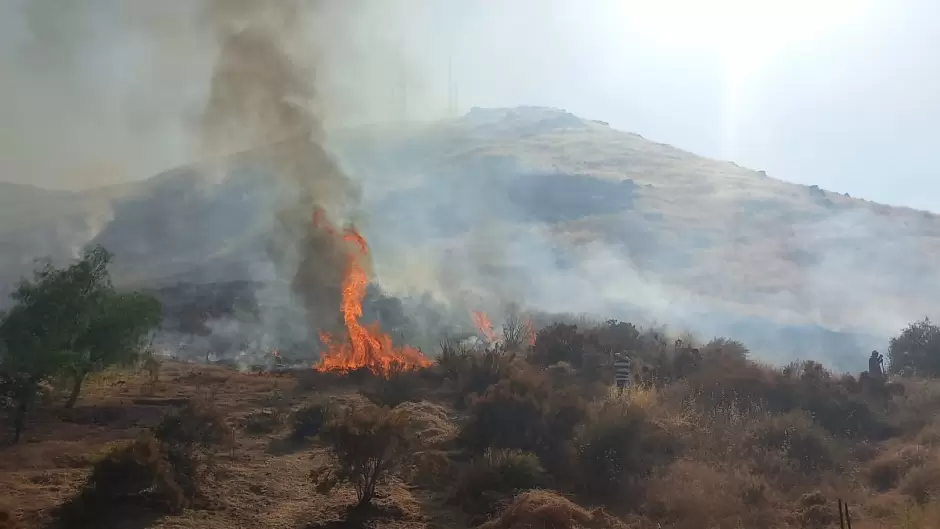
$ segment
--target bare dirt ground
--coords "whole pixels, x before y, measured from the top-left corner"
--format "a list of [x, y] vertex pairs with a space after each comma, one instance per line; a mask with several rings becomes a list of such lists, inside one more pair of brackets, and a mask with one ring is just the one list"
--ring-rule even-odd
[[[326, 456], [325, 448], [314, 446], [286, 446], [284, 429], [268, 434], [249, 436], [243, 428], [246, 417], [276, 403], [295, 408], [322, 394], [315, 389], [300, 389], [295, 377], [238, 373], [221, 367], [167, 362], [161, 369], [160, 380], [152, 389], [145, 375], [129, 372], [104, 373], [89, 382], [74, 410], [63, 409], [60, 401], [49, 403], [31, 415], [23, 440], [19, 445], [0, 447], [0, 498], [12, 508], [25, 529], [49, 526], [53, 509], [78, 491], [96, 459], [114, 445], [134, 439], [142, 431], [155, 425], [173, 407], [161, 404], [182, 398], [209, 399], [226, 417], [234, 432], [235, 450], [217, 453], [219, 473], [208, 485], [208, 508], [185, 511], [182, 515], [153, 518], [143, 515], [122, 525], [127, 528], [248, 528], [347, 527], [343, 512], [355, 499], [353, 490], [342, 488], [326, 496], [316, 493], [309, 475], [318, 460]], [[382, 489], [383, 497], [376, 502], [387, 515], [374, 517], [367, 525], [377, 528], [426, 528], [466, 526], [458, 511], [446, 508], [431, 492], [396, 483]], [[330, 398], [358, 399], [352, 388], [331, 388]]]

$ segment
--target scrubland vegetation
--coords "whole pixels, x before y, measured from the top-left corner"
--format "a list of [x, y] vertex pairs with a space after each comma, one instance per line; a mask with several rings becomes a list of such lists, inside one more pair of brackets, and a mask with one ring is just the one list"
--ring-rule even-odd
[[[501, 343], [485, 349], [445, 340], [433, 366], [416, 370], [398, 369], [383, 377], [364, 370], [344, 374], [303, 371], [284, 376], [242, 374], [219, 367], [160, 362], [146, 352], [145, 338], [154, 321], [147, 311], [107, 329], [124, 329], [119, 347], [101, 339], [81, 341], [108, 311], [97, 307], [76, 330], [52, 332], [67, 315], [108, 304], [70, 304], [69, 283], [52, 268], [18, 290], [18, 303], [3, 322], [3, 397], [12, 414], [4, 425], [26, 441], [0, 450], [0, 490], [13, 491], [0, 508], [0, 527], [341, 527], [630, 528], [821, 528], [838, 526], [837, 499], [849, 503], [855, 528], [940, 528], [940, 380], [940, 330], [928, 320], [913, 323], [890, 342], [889, 376], [834, 373], [813, 360], [777, 367], [755, 363], [744, 344], [721, 337], [702, 344], [616, 321], [578, 324], [556, 323], [538, 330], [532, 346], [519, 339], [511, 322]], [[612, 352], [624, 352], [633, 359], [635, 382], [621, 395], [613, 389]], [[38, 321], [29, 341], [7, 325]], [[46, 292], [58, 295], [55, 312], [41, 304]], [[95, 356], [99, 350], [130, 351], [125, 355]], [[101, 297], [126, 296], [106, 286]]]

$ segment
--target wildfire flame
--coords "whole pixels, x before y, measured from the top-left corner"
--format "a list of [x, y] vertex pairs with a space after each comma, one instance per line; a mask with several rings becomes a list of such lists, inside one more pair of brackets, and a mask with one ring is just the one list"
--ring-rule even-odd
[[493, 326], [488, 316], [484, 312], [478, 311], [471, 311], [471, 317], [479, 333], [489, 342], [495, 342], [499, 339], [494, 331]]
[[[346, 254], [346, 264], [342, 284], [342, 296], [340, 308], [346, 335], [343, 339], [321, 331], [319, 337], [325, 348], [315, 369], [322, 371], [338, 371], [345, 372], [364, 367], [377, 374], [387, 375], [394, 368], [412, 369], [432, 364], [419, 350], [406, 345], [399, 348], [394, 347], [390, 336], [382, 332], [378, 322], [363, 325], [358, 321], [362, 314], [362, 302], [365, 297], [368, 281], [362, 260], [368, 257], [368, 248], [365, 240], [353, 226], [344, 230], [342, 239], [349, 248]], [[328, 234], [336, 233], [328, 223], [319, 209], [314, 215], [314, 223]]]

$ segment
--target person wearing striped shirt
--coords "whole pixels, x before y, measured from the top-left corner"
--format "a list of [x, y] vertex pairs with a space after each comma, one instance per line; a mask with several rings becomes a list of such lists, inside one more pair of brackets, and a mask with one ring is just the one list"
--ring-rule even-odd
[[629, 385], [631, 370], [631, 361], [628, 357], [621, 353], [614, 353], [614, 361], [615, 381], [618, 392], [618, 394], [622, 394], [625, 388]]

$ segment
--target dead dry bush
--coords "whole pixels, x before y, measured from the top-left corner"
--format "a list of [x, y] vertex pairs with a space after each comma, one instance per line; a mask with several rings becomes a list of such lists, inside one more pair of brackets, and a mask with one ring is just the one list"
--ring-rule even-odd
[[653, 416], [649, 408], [626, 399], [613, 399], [604, 402], [591, 414], [577, 441], [577, 467], [579, 487], [585, 497], [591, 501], [614, 504], [629, 507], [630, 499], [639, 500], [646, 481], [655, 468], [669, 463], [682, 448], [679, 436]]
[[600, 348], [594, 337], [580, 331], [577, 325], [560, 323], [555, 323], [542, 329], [537, 333], [535, 343], [527, 359], [534, 365], [547, 366], [561, 362], [565, 362], [579, 369], [583, 367], [585, 363], [586, 355], [594, 353]]
[[734, 357], [720, 356], [712, 360], [703, 360], [702, 369], [688, 377], [688, 384], [701, 403], [716, 407], [731, 405], [735, 402], [756, 402], [769, 413], [780, 414], [801, 410], [811, 415], [819, 425], [834, 435], [855, 439], [884, 440], [897, 433], [897, 429], [888, 418], [892, 404], [881, 399], [868, 399], [865, 395], [853, 393], [846, 385], [844, 378], [835, 377], [820, 364], [810, 361], [793, 364], [781, 370], [763, 366]]
[[346, 483], [354, 487], [358, 501], [355, 507], [366, 507], [375, 497], [377, 488], [391, 472], [398, 469], [415, 443], [410, 434], [413, 428], [408, 413], [401, 410], [391, 410], [371, 404], [365, 404], [350, 407], [334, 415], [321, 431], [320, 436], [328, 445], [335, 465], [315, 469], [311, 476], [320, 494], [328, 494], [335, 486]]
[[438, 361], [444, 375], [444, 381], [452, 388], [455, 408], [464, 409], [473, 398], [483, 394], [492, 386], [511, 375], [516, 370], [516, 356], [512, 353], [505, 353], [496, 349], [489, 349], [482, 351], [458, 351], [446, 357], [441, 357]]
[[789, 514], [788, 519], [791, 525], [807, 529], [827, 529], [837, 523], [839, 519], [838, 505], [819, 491], [815, 490], [801, 496], [795, 510]]
[[426, 448], [439, 447], [454, 439], [458, 432], [457, 426], [451, 419], [446, 409], [440, 405], [425, 401], [405, 402], [395, 408], [408, 415], [411, 428], [411, 434], [420, 446]]
[[914, 500], [918, 505], [925, 505], [932, 501], [940, 500], [940, 460], [936, 456], [920, 465], [913, 468], [903, 477], [898, 487], [899, 492]]
[[425, 380], [419, 371], [408, 369], [404, 365], [394, 364], [386, 376], [374, 376], [369, 378], [359, 390], [361, 394], [374, 404], [393, 408], [403, 403], [421, 400], [422, 395], [427, 393], [428, 389], [425, 385]]
[[[770, 417], [756, 424], [746, 433], [748, 450], [753, 460], [764, 463], [758, 466], [767, 476], [791, 470], [811, 478], [816, 478], [825, 472], [839, 469], [844, 458], [839, 452], [839, 448], [831, 435], [815, 423], [806, 414], [799, 412], [792, 412], [785, 415]], [[785, 468], [778, 467], [779, 462], [783, 464]], [[778, 456], [783, 459], [774, 458]]]
[[866, 475], [871, 486], [877, 491], [884, 492], [895, 488], [906, 474], [913, 468], [921, 465], [926, 462], [930, 454], [929, 450], [922, 446], [916, 445], [908, 445], [892, 450], [887, 450], [872, 461], [866, 470]]
[[201, 485], [206, 478], [215, 473], [217, 469], [214, 456], [218, 448], [231, 448], [234, 441], [232, 430], [226, 423], [223, 415], [209, 403], [192, 401], [188, 405], [181, 409], [166, 415], [153, 430], [153, 435], [160, 444], [167, 459], [175, 470], [176, 481], [187, 491], [191, 491], [190, 495], [194, 500], [201, 495]]
[[402, 466], [402, 477], [408, 483], [437, 492], [447, 491], [452, 488], [458, 476], [457, 466], [448, 452], [441, 450], [430, 449], [413, 452], [407, 456]]
[[568, 499], [554, 492], [541, 490], [522, 492], [514, 498], [512, 502], [503, 509], [499, 516], [481, 525], [479, 529], [628, 529], [625, 523], [599, 509], [588, 510], [572, 502]]
[[330, 418], [333, 409], [331, 404], [328, 401], [322, 400], [305, 405], [294, 412], [291, 416], [291, 438], [297, 441], [318, 435], [323, 427]]
[[61, 507], [57, 517], [65, 527], [90, 527], [100, 523], [120, 509], [147, 509], [159, 513], [177, 513], [191, 505], [198, 491], [192, 479], [192, 464], [182, 464], [169, 456], [167, 448], [150, 434], [144, 434], [134, 442], [115, 448], [94, 466], [90, 475], [78, 494]]
[[546, 487], [550, 484], [550, 479], [536, 455], [518, 450], [492, 449], [486, 451], [483, 455], [473, 459], [461, 472], [455, 492], [454, 499], [465, 512], [476, 515], [488, 515], [493, 513], [501, 506], [519, 492], [531, 489]]
[[280, 430], [283, 425], [284, 417], [276, 410], [265, 409], [254, 412], [247, 416], [244, 421], [244, 429], [248, 434], [255, 435], [271, 434]]
[[541, 460], [544, 467], [554, 476], [562, 478], [571, 473], [573, 446], [572, 441], [576, 429], [585, 419], [588, 405], [582, 395], [583, 389], [577, 386], [556, 387], [550, 375], [530, 367], [515, 371], [509, 378], [502, 380], [488, 389], [482, 396], [473, 399], [469, 412], [469, 416], [458, 437], [458, 442], [472, 453], [481, 454], [488, 448], [516, 449], [535, 453]]
[[776, 509], [772, 489], [761, 477], [750, 474], [746, 468], [714, 465], [687, 459], [680, 459], [655, 474], [648, 484], [644, 509], [647, 516], [667, 527], [678, 529], [697, 529], [703, 527], [714, 529], [736, 529], [742, 527], [778, 527], [782, 522]]

